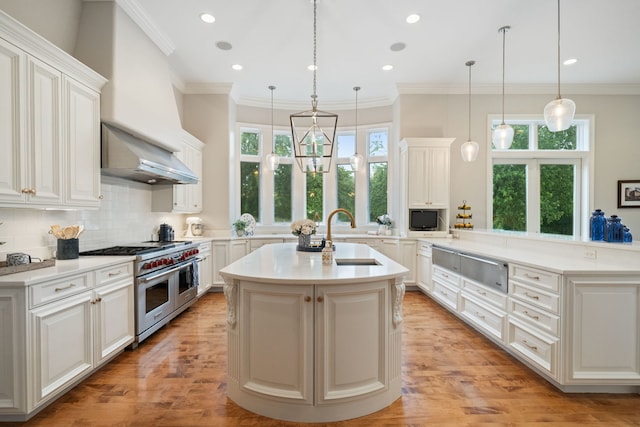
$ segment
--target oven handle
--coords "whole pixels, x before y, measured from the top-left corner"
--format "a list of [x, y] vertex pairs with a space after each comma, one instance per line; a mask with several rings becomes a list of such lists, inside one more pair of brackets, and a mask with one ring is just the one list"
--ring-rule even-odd
[[184, 263], [178, 265], [170, 270], [166, 270], [160, 273], [161, 274], [154, 275], [150, 277], [145, 277], [139, 278], [140, 281], [144, 283], [149, 282], [161, 277], [177, 271], [180, 270], [185, 267], [188, 263]]

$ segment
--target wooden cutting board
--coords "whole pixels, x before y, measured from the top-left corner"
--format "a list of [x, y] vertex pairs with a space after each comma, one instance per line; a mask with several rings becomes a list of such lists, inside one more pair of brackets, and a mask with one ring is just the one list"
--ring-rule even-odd
[[38, 262], [32, 262], [28, 264], [25, 264], [13, 266], [7, 266], [6, 261], [0, 261], [0, 276], [5, 275], [17, 273], [31, 270], [43, 268], [50, 267], [55, 265], [55, 259], [49, 259]]

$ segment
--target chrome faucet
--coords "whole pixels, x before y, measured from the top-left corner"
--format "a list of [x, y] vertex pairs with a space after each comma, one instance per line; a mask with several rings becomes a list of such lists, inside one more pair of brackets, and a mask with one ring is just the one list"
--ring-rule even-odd
[[331, 212], [328, 217], [327, 222], [327, 235], [326, 239], [327, 243], [332, 241], [331, 232], [331, 221], [333, 217], [335, 214], [340, 212], [344, 213], [350, 218], [350, 222], [351, 228], [356, 228], [354, 216], [347, 210], [343, 208], [338, 208]]

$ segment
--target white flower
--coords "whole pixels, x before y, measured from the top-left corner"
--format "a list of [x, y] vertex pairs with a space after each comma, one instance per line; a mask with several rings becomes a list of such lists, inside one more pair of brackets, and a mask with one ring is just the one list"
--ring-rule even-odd
[[310, 235], [316, 233], [316, 227], [315, 223], [311, 220], [307, 219], [302, 219], [304, 220], [300, 220], [294, 221], [291, 225], [291, 230], [292, 234], [297, 236], [301, 234]]

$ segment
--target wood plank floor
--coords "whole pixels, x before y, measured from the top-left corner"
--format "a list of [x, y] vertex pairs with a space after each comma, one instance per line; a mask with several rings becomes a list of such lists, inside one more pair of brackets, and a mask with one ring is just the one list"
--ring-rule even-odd
[[[586, 394], [563, 394], [419, 292], [407, 292], [404, 305], [403, 348], [403, 395], [389, 407], [371, 415], [343, 422], [312, 425], [353, 426], [532, 426], [640, 426], [640, 395]], [[303, 425], [265, 418], [240, 408], [226, 397], [225, 303], [222, 293], [212, 293], [203, 297], [190, 309], [144, 342], [134, 351], [126, 351], [111, 363], [76, 387], [22, 426], [288, 426]]]

